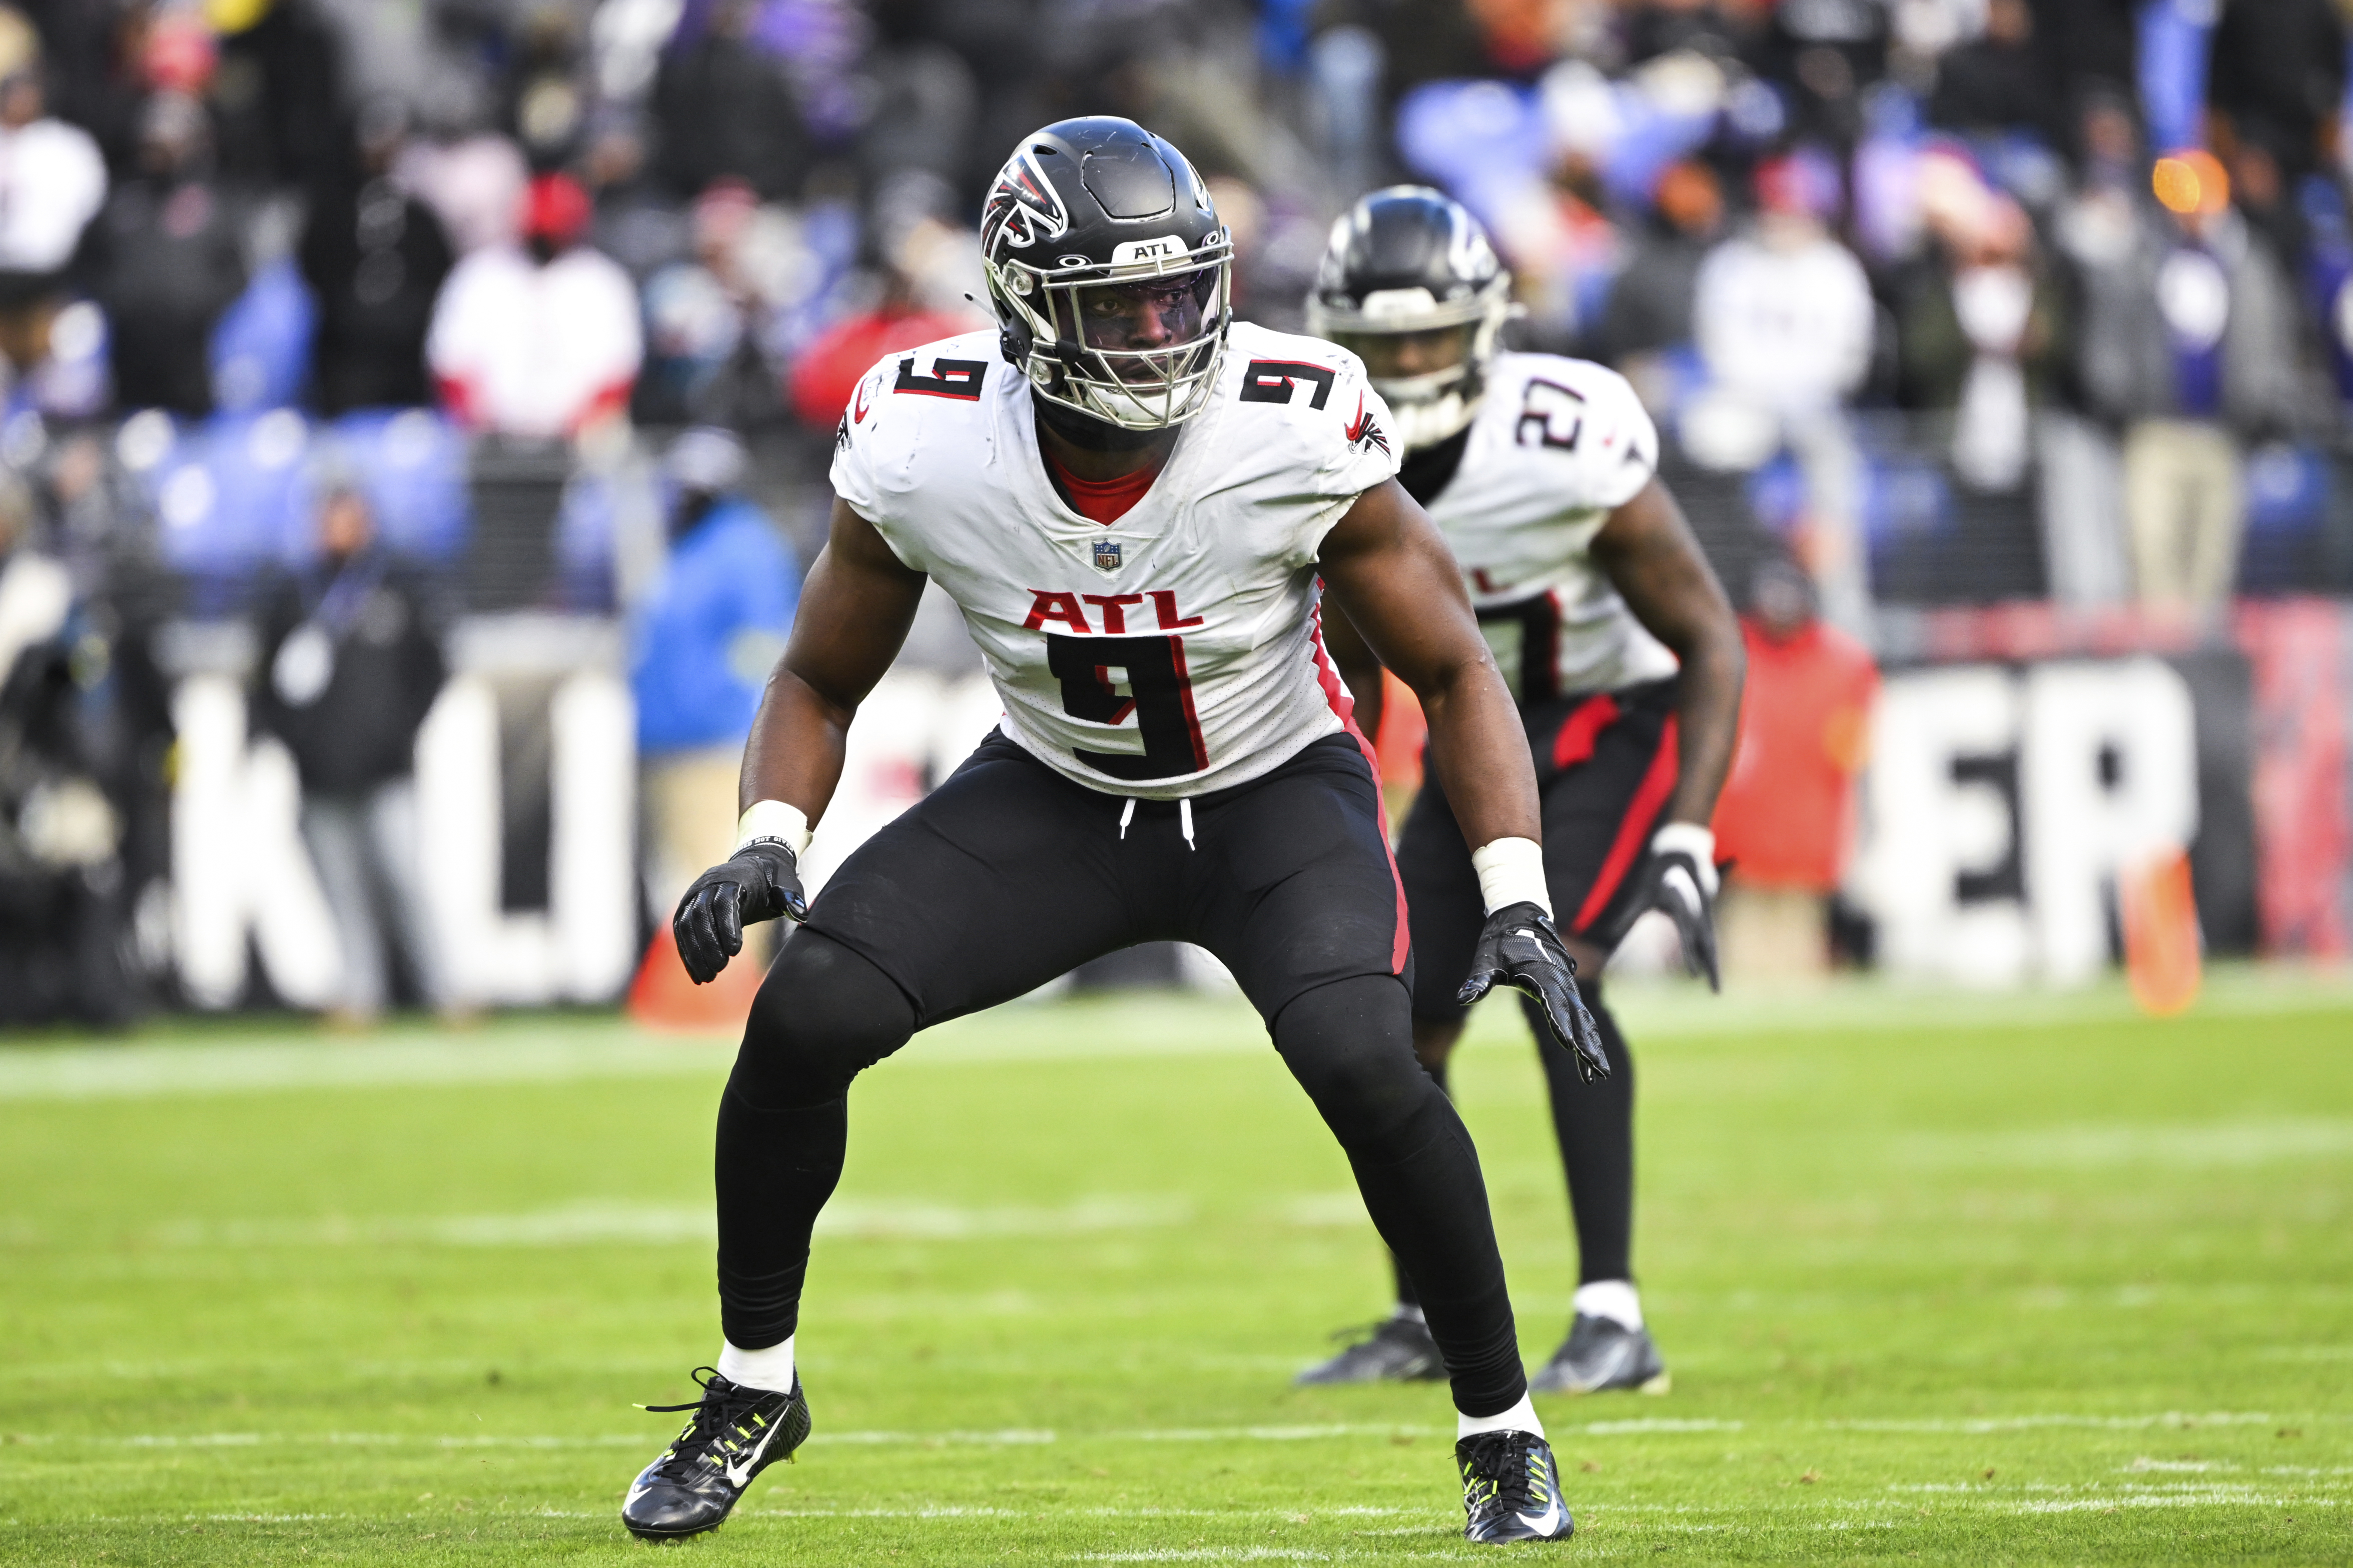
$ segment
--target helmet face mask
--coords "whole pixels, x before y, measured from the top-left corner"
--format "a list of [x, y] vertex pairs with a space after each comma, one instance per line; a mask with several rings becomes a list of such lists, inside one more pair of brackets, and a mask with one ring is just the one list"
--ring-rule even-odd
[[1368, 195], [1336, 224], [1307, 307], [1308, 330], [1356, 353], [1365, 361], [1368, 378], [1390, 407], [1399, 439], [1408, 451], [1427, 447], [1460, 433], [1475, 416], [1504, 323], [1511, 316], [1510, 281], [1476, 220], [1457, 203], [1427, 187], [1399, 186]]
[[1007, 359], [1023, 370], [1038, 396], [1125, 431], [1152, 431], [1176, 425], [1200, 412], [1213, 393], [1230, 319], [1231, 243], [1197, 173], [1174, 147], [1123, 120], [1098, 118], [1060, 122], [1029, 137], [1002, 170], [990, 194], [982, 230], [984, 262]]

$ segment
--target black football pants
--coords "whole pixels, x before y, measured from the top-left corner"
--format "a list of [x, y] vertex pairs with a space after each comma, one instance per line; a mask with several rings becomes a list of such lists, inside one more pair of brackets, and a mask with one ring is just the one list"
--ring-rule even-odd
[[716, 1154], [722, 1320], [731, 1343], [763, 1349], [796, 1331], [813, 1225], [843, 1168], [849, 1081], [922, 1027], [1020, 995], [1098, 954], [1152, 939], [1198, 942], [1227, 963], [1266, 1022], [1276, 1049], [1344, 1147], [1376, 1227], [1413, 1275], [1461, 1412], [1481, 1416], [1508, 1410], [1526, 1391], [1511, 1310], [1475, 1150], [1451, 1104], [1413, 1058], [1410, 1032], [1410, 964], [1402, 900], [1385, 846], [1377, 787], [1361, 750], [1344, 736], [1314, 743], [1259, 781], [1176, 805], [1129, 802], [1070, 783], [1002, 736], [993, 736], [949, 780], [850, 856], [786, 942], [760, 991], [720, 1110]]
[[[1668, 681], [1527, 705], [1521, 709], [1542, 796], [1546, 876], [1560, 929], [1611, 952], [1642, 908], [1649, 840], [1664, 819], [1677, 777], [1676, 682]], [[1526, 1011], [1545, 1074], [1579, 1251], [1580, 1282], [1630, 1279], [1634, 1188], [1633, 1109], [1636, 1076], [1630, 1050], [1596, 974], [1578, 977], [1614, 1071], [1606, 1080], [1583, 1083], [1567, 1053], [1552, 1047], [1538, 1016]], [[1432, 1023], [1460, 1023], [1466, 1014], [1455, 1000], [1484, 921], [1484, 908], [1470, 849], [1436, 779], [1427, 780], [1400, 834], [1397, 858], [1409, 895], [1416, 956], [1415, 1015]], [[1398, 1282], [1400, 1301], [1415, 1301], [1415, 1284], [1400, 1268]]]

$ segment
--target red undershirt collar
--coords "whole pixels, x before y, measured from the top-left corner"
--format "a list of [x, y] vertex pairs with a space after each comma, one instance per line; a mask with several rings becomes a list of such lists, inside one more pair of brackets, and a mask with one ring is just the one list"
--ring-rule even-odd
[[1040, 444], [1039, 450], [1048, 469], [1078, 513], [1105, 527], [1123, 518], [1147, 492], [1165, 466], [1165, 460], [1108, 481], [1092, 481], [1076, 477]]

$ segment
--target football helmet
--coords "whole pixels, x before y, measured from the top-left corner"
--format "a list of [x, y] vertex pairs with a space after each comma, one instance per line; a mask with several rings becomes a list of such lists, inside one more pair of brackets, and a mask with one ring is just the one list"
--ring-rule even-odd
[[1232, 244], [1200, 175], [1174, 145], [1124, 119], [1097, 116], [1057, 121], [1023, 139], [990, 187], [980, 230], [984, 264], [1004, 355], [1047, 401], [1127, 431], [1156, 430], [1178, 424], [1206, 407], [1219, 371], [1229, 321]]
[[1503, 324], [1512, 315], [1511, 282], [1480, 223], [1462, 205], [1429, 186], [1398, 185], [1368, 194], [1335, 225], [1305, 310], [1308, 331], [1358, 353], [1374, 385], [1389, 406], [1404, 446], [1409, 452], [1441, 442], [1467, 426], [1476, 413]]

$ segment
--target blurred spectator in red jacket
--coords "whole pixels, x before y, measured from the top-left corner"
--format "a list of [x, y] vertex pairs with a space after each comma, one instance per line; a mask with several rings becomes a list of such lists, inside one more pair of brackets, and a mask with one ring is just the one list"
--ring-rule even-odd
[[1819, 619], [1811, 579], [1793, 563], [1776, 560], [1758, 569], [1743, 626], [1749, 663], [1737, 751], [1714, 820], [1719, 855], [1733, 863], [1718, 917], [1726, 971], [1746, 975], [1820, 973], [1828, 965], [1828, 900], [1841, 880], [1854, 840], [1854, 784], [1866, 758], [1871, 712], [1879, 680], [1873, 659], [1862, 644]]
[[643, 353], [638, 304], [628, 276], [617, 263], [583, 243], [593, 212], [582, 187], [567, 174], [544, 174], [533, 181], [525, 196], [522, 246], [491, 244], [466, 257], [452, 272], [436, 308], [427, 353], [445, 405], [456, 418], [479, 430], [530, 439], [566, 437], [625, 414]]

